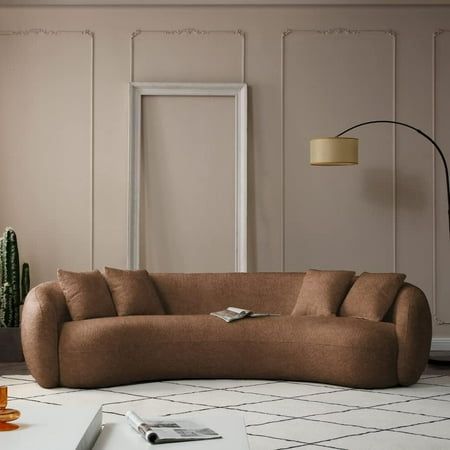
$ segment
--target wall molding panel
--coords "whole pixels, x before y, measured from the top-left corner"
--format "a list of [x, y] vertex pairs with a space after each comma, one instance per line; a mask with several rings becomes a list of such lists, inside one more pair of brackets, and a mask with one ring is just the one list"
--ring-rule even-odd
[[[432, 278], [432, 296], [433, 318], [438, 325], [450, 325], [450, 319], [444, 319], [441, 315], [439, 308], [438, 289], [438, 267], [437, 244], [438, 240], [437, 231], [437, 197], [436, 188], [437, 178], [442, 176], [441, 160], [437, 162], [436, 153], [433, 149], [432, 156], [432, 173], [433, 219], [432, 237], [433, 247]], [[436, 140], [437, 127], [436, 123], [437, 115], [437, 92], [438, 88], [437, 77], [437, 45], [440, 37], [446, 34], [450, 33], [450, 29], [438, 29], [433, 33], [432, 40], [432, 137]]]
[[135, 40], [140, 36], [147, 33], [150, 34], [160, 34], [170, 36], [191, 36], [193, 35], [206, 37], [219, 34], [233, 35], [241, 39], [241, 82], [245, 83], [246, 61], [246, 38], [245, 32], [239, 29], [233, 30], [202, 30], [194, 28], [183, 28], [179, 29], [153, 30], [146, 30], [138, 29], [132, 32], [130, 36], [130, 82], [135, 82], [135, 67], [134, 69], [135, 61]]
[[[286, 94], [286, 42], [288, 38], [294, 34], [309, 34], [329, 37], [338, 36], [352, 36], [356, 37], [371, 33], [377, 33], [391, 38], [392, 64], [392, 120], [396, 120], [397, 88], [397, 33], [390, 29], [354, 29], [342, 27], [322, 29], [286, 29], [281, 34], [281, 141], [280, 145], [281, 153], [281, 177], [282, 183], [281, 190], [282, 194], [281, 203], [281, 244], [282, 264], [281, 269], [284, 273], [286, 269], [286, 166], [286, 147], [285, 143], [286, 127], [286, 110], [285, 106]], [[397, 162], [396, 139], [396, 128], [392, 127], [392, 225], [392, 247], [393, 259], [392, 263], [393, 271], [396, 272], [397, 268]]]
[[90, 180], [89, 195], [89, 223], [89, 228], [90, 232], [89, 239], [89, 258], [91, 271], [94, 267], [94, 131], [95, 127], [94, 120], [94, 66], [95, 62], [94, 47], [94, 40], [95, 36], [94, 32], [88, 29], [80, 30], [55, 30], [38, 27], [18, 30], [0, 30], [0, 37], [10, 36], [19, 37], [25, 37], [29, 38], [39, 36], [46, 36], [55, 37], [73, 34], [78, 35], [89, 40], [89, 54], [90, 65], [89, 69], [90, 89], [90, 103], [89, 108], [90, 114], [89, 123], [89, 176]]
[[247, 272], [247, 256], [247, 85], [243, 83], [182, 83], [132, 82], [130, 86], [130, 134], [129, 157], [129, 195], [128, 218], [128, 267], [133, 270], [141, 268], [140, 245], [141, 192], [142, 126], [142, 97], [147, 96], [166, 96], [233, 97], [235, 102], [234, 161], [234, 175], [235, 179], [234, 194], [234, 267], [236, 272]]

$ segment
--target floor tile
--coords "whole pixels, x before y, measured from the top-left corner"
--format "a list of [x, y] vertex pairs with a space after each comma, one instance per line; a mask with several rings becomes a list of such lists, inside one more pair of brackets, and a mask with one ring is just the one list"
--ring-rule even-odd
[[206, 392], [201, 392], [190, 394], [184, 394], [172, 396], [171, 399], [175, 401], [187, 402], [187, 403], [211, 406], [232, 406], [263, 401], [270, 399], [270, 397], [249, 393], [243, 393], [231, 391], [217, 390], [213, 390]]
[[49, 389], [43, 388], [36, 383], [25, 383], [23, 384], [17, 384], [13, 385], [8, 388], [8, 394], [13, 397], [20, 398], [33, 398], [39, 396], [53, 395], [61, 393], [73, 392], [78, 391], [77, 389], [61, 388], [55, 388]]
[[296, 445], [296, 442], [288, 441], [267, 437], [248, 435], [249, 446], [251, 450], [279, 450], [287, 448], [291, 448]]
[[242, 415], [247, 426], [252, 425], [282, 420], [286, 419], [280, 416], [254, 412], [250, 411], [243, 411], [236, 408], [230, 407], [228, 408], [210, 408], [202, 410], [195, 414], [201, 416], [206, 414], [215, 413], [223, 414], [228, 412], [233, 413], [238, 413]]
[[298, 440], [302, 442], [313, 443], [320, 441], [346, 436], [358, 434], [368, 431], [359, 427], [345, 425], [325, 423], [302, 419], [291, 419], [291, 420], [269, 424], [252, 426], [247, 428], [247, 432], [284, 439]]
[[[238, 415], [244, 418], [244, 414], [240, 411], [234, 411], [222, 408], [212, 408], [206, 407], [206, 409], [202, 409], [194, 412], [193, 413], [197, 419], [198, 416], [200, 418], [206, 416], [219, 415], [223, 417], [223, 416], [228, 415]], [[175, 416], [181, 413], [171, 413], [171, 415]], [[188, 405], [182, 404], [183, 407], [188, 407], [191, 405]]]
[[412, 414], [390, 411], [384, 411], [373, 409], [354, 409], [356, 410], [328, 414], [318, 415], [310, 418], [313, 420], [332, 422], [341, 424], [352, 425], [370, 428], [384, 429], [388, 429], [396, 427], [423, 423], [432, 421], [437, 419], [434, 418], [416, 414]]
[[0, 385], [3, 386], [10, 386], [18, 384], [29, 384], [33, 383], [33, 382], [29, 380], [17, 379], [14, 378], [14, 379], [8, 377], [0, 376]]
[[281, 397], [292, 398], [292, 397], [316, 394], [320, 393], [333, 392], [337, 390], [336, 388], [317, 385], [318, 386], [309, 385], [298, 383], [279, 382], [277, 383], [237, 388], [236, 389], [238, 392], [246, 392], [267, 395], [271, 395]]
[[450, 387], [450, 375], [445, 375], [447, 376], [441, 376], [429, 378], [419, 381], [422, 383], [431, 384], [441, 385]]
[[318, 402], [293, 399], [285, 399], [283, 400], [277, 400], [238, 407], [237, 409], [278, 415], [286, 417], [294, 417], [298, 418], [315, 414], [322, 414], [330, 412], [337, 412], [351, 409], [352, 407], [328, 404]]
[[298, 447], [296, 447], [292, 448], [292, 450], [301, 448], [303, 450], [315, 450], [334, 449], [338, 447], [332, 447], [332, 442], [334, 441], [330, 441], [330, 445], [310, 444], [305, 445]]
[[11, 378], [28, 381], [32, 381], [34, 382], [35, 380], [33, 376], [29, 374], [16, 374], [12, 375], [3, 375], [6, 377]]
[[447, 401], [442, 401], [431, 399], [418, 399], [396, 404], [383, 406], [379, 409], [387, 410], [391, 410], [421, 414], [432, 416], [450, 418], [450, 406]]
[[419, 380], [419, 382], [422, 380], [432, 378], [439, 377], [442, 375], [434, 374], [428, 374], [424, 373], [426, 374], [422, 374]]
[[391, 431], [380, 431], [382, 432], [373, 433], [357, 436], [348, 437], [331, 441], [331, 445], [350, 450], [414, 450], [430, 449], [435, 450], [449, 450], [448, 441], [429, 437], [425, 437]]
[[[43, 403], [36, 400], [30, 399], [12, 399], [8, 401], [8, 406], [15, 409], [21, 410], [23, 405], [27, 405], [31, 404], [35, 405], [41, 403]], [[58, 408], [62, 406], [53, 402], [44, 402], [47, 404], [53, 405]]]
[[280, 416], [260, 413], [249, 411], [240, 411], [244, 416], [245, 421], [246, 425], [251, 426], [249, 425], [254, 425], [283, 420], [286, 418]]
[[435, 400], [450, 401], [450, 394], [446, 395], [442, 395], [434, 398]]
[[378, 392], [386, 394], [395, 394], [402, 395], [410, 397], [429, 397], [449, 393], [449, 387], [442, 386], [430, 384], [424, 384], [420, 383], [405, 387], [397, 387], [377, 390], [373, 392]]
[[96, 404], [99, 405], [115, 402], [126, 402], [138, 398], [132, 395], [115, 393], [97, 390], [82, 390], [84, 391], [79, 391], [49, 395], [36, 397], [36, 400], [53, 402], [62, 405], [82, 405], [88, 403], [92, 405]]
[[147, 417], [160, 416], [179, 413], [186, 413], [203, 409], [205, 407], [188, 404], [179, 403], [167, 400], [159, 399], [138, 399], [140, 400], [125, 402], [103, 405], [103, 411], [108, 412], [113, 412], [123, 414], [131, 410], [142, 416], [143, 418]]
[[293, 384], [304, 384], [312, 386], [317, 386], [331, 388], [335, 390], [345, 390], [349, 389], [348, 387], [339, 385], [335, 385], [331, 384], [306, 381], [286, 381]]
[[[374, 390], [350, 389], [344, 387], [305, 382], [258, 380], [179, 380], [143, 383], [104, 389], [74, 390], [61, 388], [48, 390], [40, 387], [29, 375], [7, 375], [0, 378], [0, 384], [9, 384], [10, 396], [22, 398], [10, 400], [11, 406], [19, 408], [25, 403], [48, 402], [58, 408], [62, 405], [93, 403], [103, 404], [103, 423], [123, 423], [125, 411], [132, 410], [145, 417], [157, 415], [166, 416], [193, 412], [199, 417], [228, 411], [242, 414], [246, 423], [251, 450], [311, 449], [316, 450], [331, 448], [350, 449], [378, 449], [412, 450], [426, 448], [433, 449], [450, 448], [450, 407], [450, 376], [427, 375], [413, 386]], [[371, 427], [384, 428], [401, 427], [396, 430], [376, 431]], [[438, 420], [443, 417], [449, 420]]]
[[[399, 431], [407, 432], [415, 434], [421, 434], [434, 437], [444, 438], [450, 440], [450, 421], [449, 419], [441, 421], [421, 424], [413, 426], [408, 427], [404, 427]], [[450, 441], [448, 444], [448, 448], [450, 448]]]
[[156, 397], [190, 393], [205, 390], [205, 388], [200, 387], [188, 386], [165, 382], [151, 382], [147, 383], [143, 383], [122, 386], [112, 387], [104, 390], [109, 391], [150, 397]]
[[277, 383], [270, 380], [261, 380], [221, 379], [185, 379], [183, 380], [175, 380], [172, 382], [179, 384], [183, 384], [192, 386], [196, 386], [213, 389], [219, 389], [236, 388], [246, 386], [259, 385], [273, 383]]
[[321, 401], [322, 402], [339, 404], [351, 406], [364, 407], [369, 407], [391, 403], [396, 402], [405, 401], [405, 397], [393, 394], [384, 394], [379, 392], [360, 390], [348, 390], [344, 391], [340, 391], [329, 393], [319, 394], [312, 396], [301, 397], [305, 400]]

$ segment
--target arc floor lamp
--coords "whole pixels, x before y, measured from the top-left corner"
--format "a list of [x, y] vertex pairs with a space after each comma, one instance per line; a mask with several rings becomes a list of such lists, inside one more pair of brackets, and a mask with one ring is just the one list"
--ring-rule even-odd
[[[382, 123], [391, 124], [398, 126], [402, 126], [413, 130], [422, 136], [433, 145], [435, 150], [441, 158], [445, 173], [447, 192], [448, 220], [449, 220], [449, 237], [450, 235], [450, 184], [448, 164], [442, 151], [436, 142], [429, 136], [421, 130], [409, 124], [397, 121], [387, 120], [374, 120], [356, 124], [346, 129], [334, 137], [312, 139], [310, 143], [310, 161], [311, 165], [320, 166], [341, 166], [358, 164], [358, 139], [350, 137], [343, 137], [343, 135], [354, 129], [367, 125]], [[443, 361], [433, 359], [432, 362], [441, 362]]]

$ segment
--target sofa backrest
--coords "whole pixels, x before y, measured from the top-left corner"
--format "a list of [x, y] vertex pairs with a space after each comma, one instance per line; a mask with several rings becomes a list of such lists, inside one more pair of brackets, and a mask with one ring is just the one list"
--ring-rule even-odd
[[263, 273], [194, 273], [190, 274], [170, 273], [150, 274], [155, 285], [166, 312], [170, 314], [206, 314], [233, 306], [260, 312], [266, 312], [283, 314], [290, 314], [294, 307], [303, 281], [304, 273]]

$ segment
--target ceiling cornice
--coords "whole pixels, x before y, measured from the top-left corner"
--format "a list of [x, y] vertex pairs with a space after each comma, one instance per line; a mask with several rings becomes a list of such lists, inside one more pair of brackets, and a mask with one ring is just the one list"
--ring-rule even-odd
[[441, 6], [450, 5], [450, 0], [0, 0], [0, 6]]

